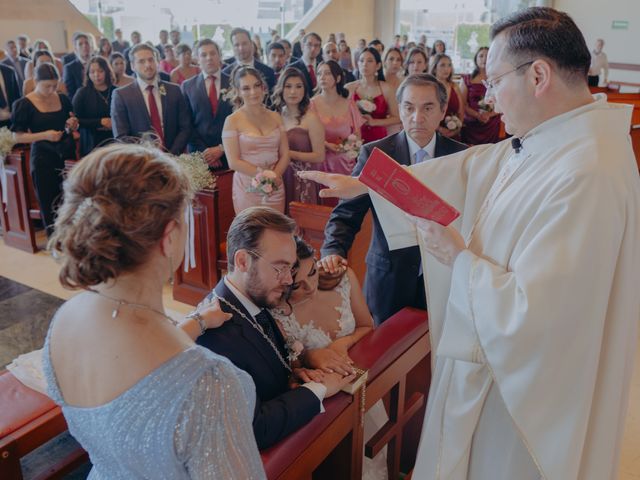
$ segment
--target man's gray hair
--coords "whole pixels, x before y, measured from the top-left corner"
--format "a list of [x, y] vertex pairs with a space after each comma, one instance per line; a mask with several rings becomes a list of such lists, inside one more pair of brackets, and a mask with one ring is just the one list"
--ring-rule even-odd
[[432, 86], [435, 90], [441, 110], [445, 111], [448, 101], [448, 96], [446, 88], [441, 82], [437, 80], [435, 76], [425, 73], [420, 73], [411, 75], [405, 78], [398, 88], [397, 91], [396, 96], [398, 104], [400, 105], [402, 101], [404, 90], [409, 86]]

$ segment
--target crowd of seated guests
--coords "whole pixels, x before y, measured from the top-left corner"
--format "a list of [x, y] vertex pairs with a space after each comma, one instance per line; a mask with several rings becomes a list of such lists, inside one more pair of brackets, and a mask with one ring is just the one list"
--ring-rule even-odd
[[[84, 156], [115, 138], [124, 139], [153, 132], [161, 145], [174, 154], [201, 151], [212, 169], [230, 168], [236, 172], [233, 201], [237, 212], [252, 205], [270, 205], [284, 212], [290, 200], [333, 205], [333, 200], [319, 200], [316, 186], [302, 180], [295, 174], [306, 169], [350, 174], [355, 165], [354, 145], [378, 140], [401, 130], [395, 93], [405, 76], [431, 71], [445, 86], [448, 94], [447, 115], [458, 117], [459, 125], [453, 130], [443, 121], [439, 133], [472, 144], [498, 141], [500, 118], [483, 103], [487, 48], [480, 48], [474, 57], [475, 71], [463, 76], [460, 85], [454, 80], [452, 63], [443, 41], [436, 40], [430, 49], [423, 35], [416, 43], [398, 35], [387, 49], [381, 41], [360, 39], [352, 52], [343, 33], [329, 35], [326, 42], [316, 33], [302, 31], [293, 44], [274, 32], [264, 51], [258, 39], [245, 29], [235, 27], [230, 34], [233, 56], [223, 60], [219, 44], [205, 38], [192, 47], [181, 42], [180, 30], [160, 30], [158, 45], [143, 42], [140, 32], [132, 31], [128, 42], [117, 28], [113, 41], [77, 31], [73, 36], [73, 50], [57, 59], [45, 38], [31, 42], [24, 34], [5, 43], [5, 57], [1, 62], [0, 126], [9, 126], [18, 100], [36, 91], [35, 70], [42, 64], [52, 65], [57, 73], [55, 91], [69, 100], [70, 111], [65, 114], [78, 120], [79, 155]], [[270, 192], [251, 187], [257, 174], [275, 175]], [[41, 206], [47, 228], [52, 228], [48, 205]], [[33, 132], [24, 122], [13, 125], [14, 131]], [[69, 143], [75, 139], [67, 133]]]

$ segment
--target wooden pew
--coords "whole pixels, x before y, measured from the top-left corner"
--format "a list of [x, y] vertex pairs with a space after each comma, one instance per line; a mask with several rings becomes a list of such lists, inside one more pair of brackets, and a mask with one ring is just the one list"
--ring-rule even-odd
[[226, 238], [229, 227], [234, 217], [231, 193], [233, 171], [228, 170], [216, 173], [216, 190], [205, 190], [197, 193], [194, 204], [196, 267], [184, 272], [183, 263], [177, 271], [173, 287], [173, 298], [184, 303], [195, 305], [203, 299], [215, 286], [221, 277], [223, 265], [226, 269]]
[[[320, 205], [314, 205], [297, 202], [291, 202], [289, 214], [296, 222], [301, 236], [319, 252], [324, 239], [324, 230], [327, 222], [332, 211], [332, 207]], [[361, 285], [363, 284], [366, 271], [366, 267], [365, 258], [368, 251], [372, 232], [372, 217], [371, 212], [368, 212], [349, 252], [347, 258], [349, 265], [354, 271]]]

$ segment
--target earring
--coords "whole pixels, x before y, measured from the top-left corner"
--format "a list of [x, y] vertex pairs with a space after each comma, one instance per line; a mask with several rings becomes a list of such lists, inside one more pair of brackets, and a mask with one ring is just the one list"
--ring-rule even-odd
[[172, 287], [174, 283], [174, 276], [173, 259], [171, 255], [169, 258], [170, 267], [169, 282], [169, 283]]

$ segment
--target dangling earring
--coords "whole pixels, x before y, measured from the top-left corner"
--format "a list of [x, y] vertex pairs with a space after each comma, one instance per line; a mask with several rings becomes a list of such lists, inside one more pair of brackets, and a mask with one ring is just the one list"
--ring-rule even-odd
[[174, 275], [173, 260], [172, 256], [169, 257], [170, 269], [169, 282], [172, 287], [174, 283]]

